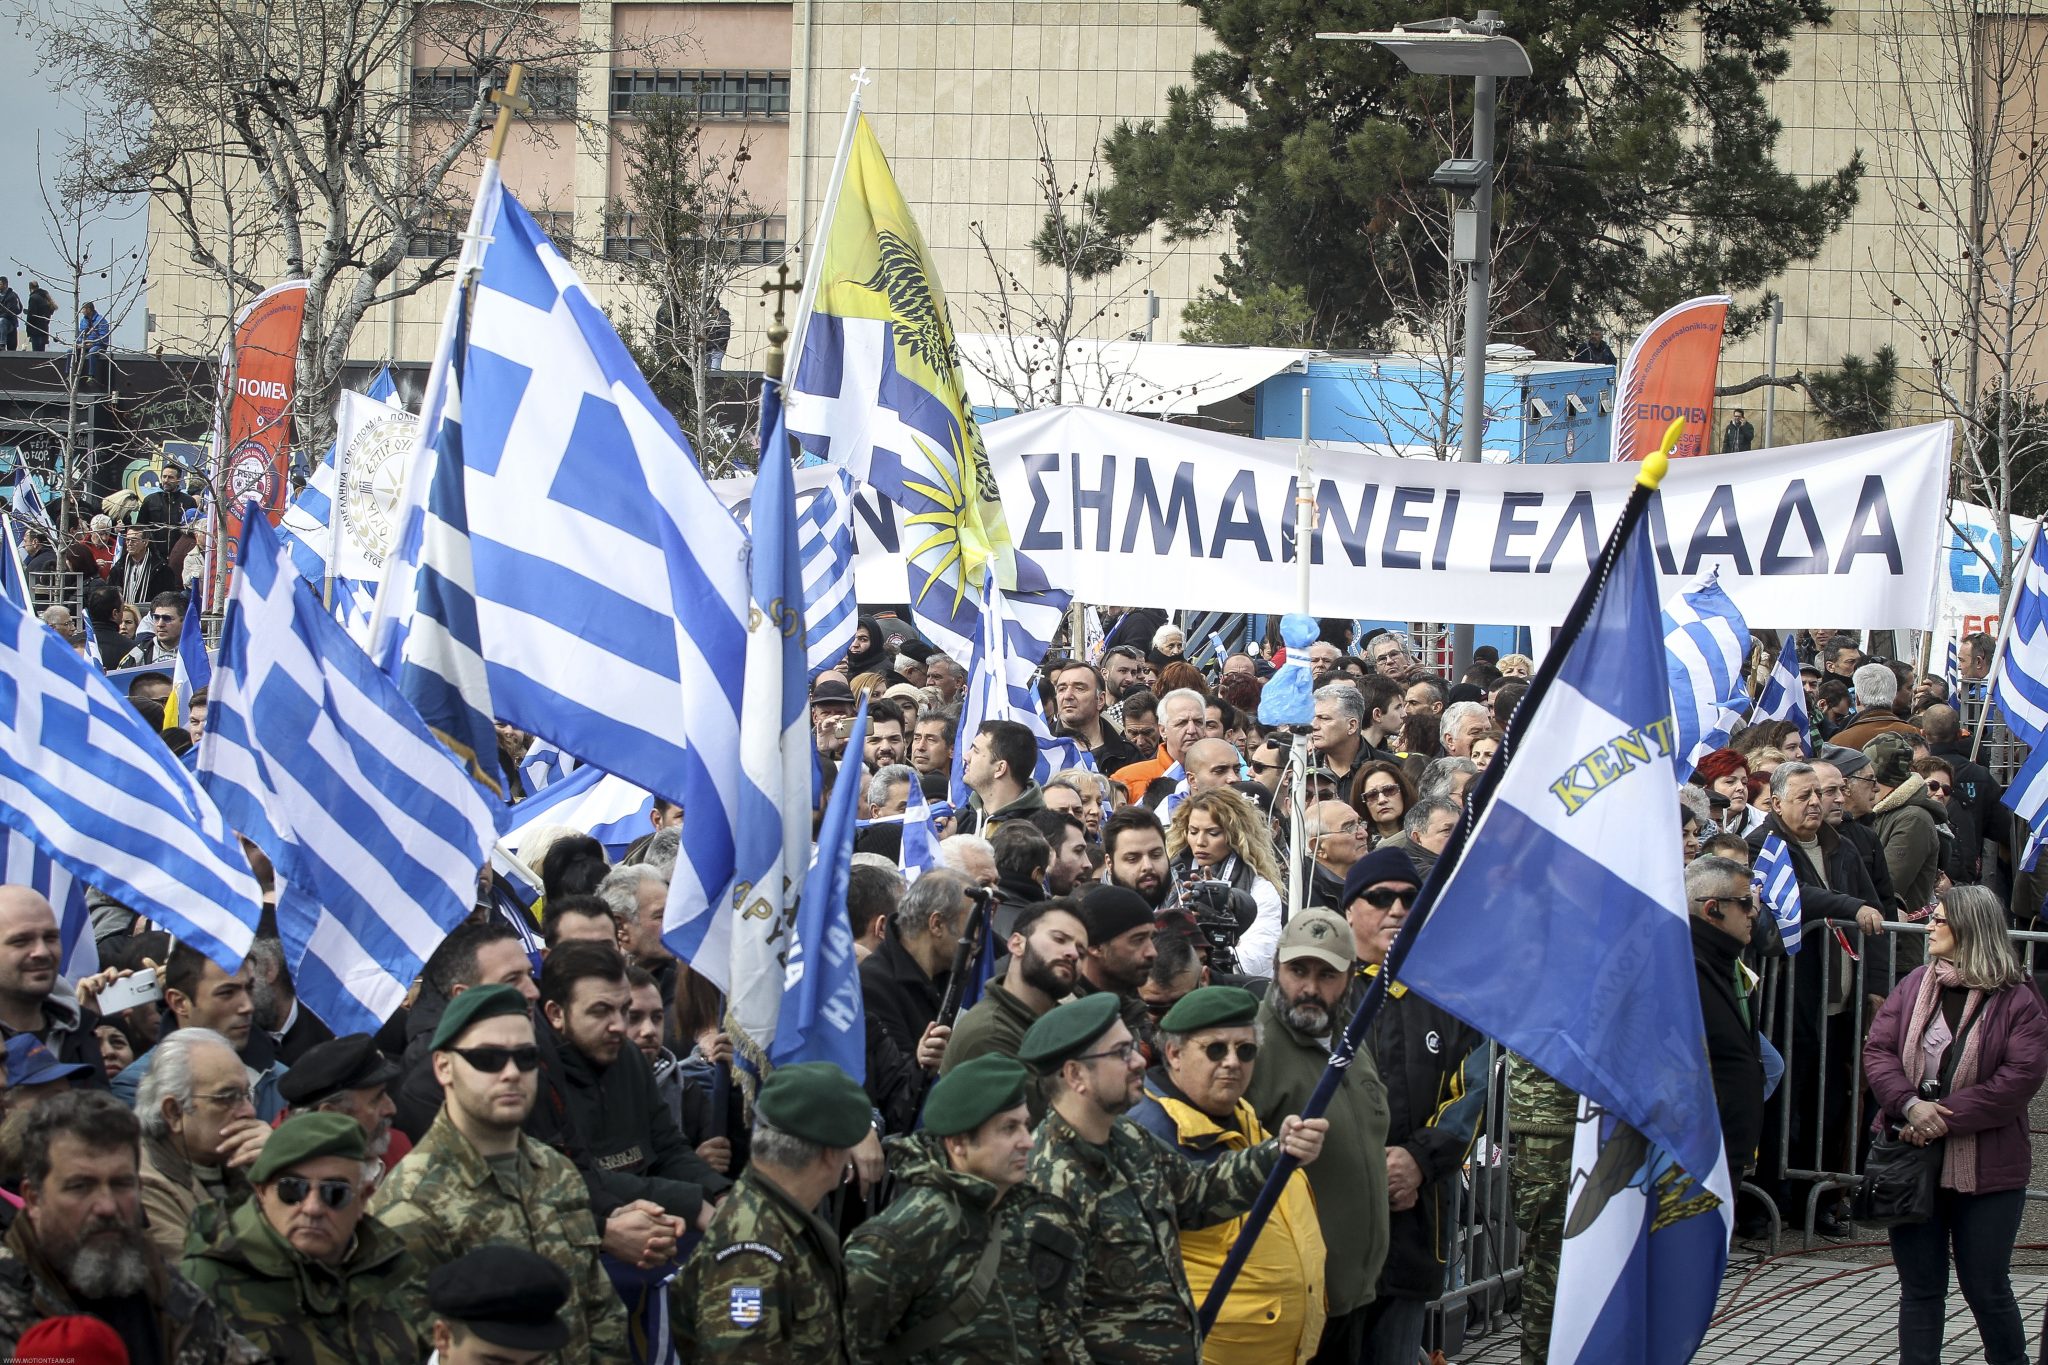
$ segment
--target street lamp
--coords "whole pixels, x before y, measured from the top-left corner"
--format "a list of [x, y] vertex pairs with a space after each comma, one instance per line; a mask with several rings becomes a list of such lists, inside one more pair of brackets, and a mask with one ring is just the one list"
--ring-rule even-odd
[[[1487, 346], [1489, 333], [1491, 193], [1493, 178], [1497, 80], [1532, 75], [1532, 64], [1520, 42], [1501, 35], [1499, 13], [1481, 9], [1473, 21], [1449, 18], [1398, 26], [1387, 32], [1317, 33], [1318, 40], [1371, 42], [1391, 52], [1413, 72], [1475, 79], [1473, 156], [1445, 160], [1429, 181], [1467, 200], [1453, 216], [1452, 259], [1468, 267], [1463, 369], [1461, 461], [1477, 463], [1481, 457]], [[1468, 666], [1472, 651], [1472, 625], [1460, 622], [1454, 626], [1453, 648], [1456, 668]]]

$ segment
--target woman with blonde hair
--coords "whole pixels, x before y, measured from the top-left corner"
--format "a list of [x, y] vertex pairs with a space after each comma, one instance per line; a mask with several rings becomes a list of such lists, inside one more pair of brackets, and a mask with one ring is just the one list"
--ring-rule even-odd
[[1979, 885], [1952, 887], [1929, 922], [1928, 964], [1907, 974], [1878, 1010], [1862, 1053], [1867, 1082], [1881, 1109], [1873, 1126], [1897, 1129], [1897, 1138], [1915, 1147], [1943, 1143], [1931, 1218], [1893, 1225], [1888, 1232], [1900, 1282], [1899, 1355], [1900, 1365], [1934, 1365], [1942, 1359], [1951, 1249], [1962, 1294], [1972, 1312], [1988, 1365], [2027, 1365], [2029, 1337], [2010, 1285], [2010, 1259], [2020, 1226], [2032, 1164], [2028, 1109], [2048, 1073], [2048, 1011], [2008, 939], [2004, 910], [1996, 895]]
[[1497, 667], [1504, 680], [1529, 681], [1533, 675], [1533, 661], [1529, 655], [1514, 653], [1500, 658]]
[[1252, 924], [1243, 931], [1238, 943], [1238, 959], [1243, 969], [1251, 975], [1270, 976], [1282, 924], [1281, 874], [1267, 826], [1248, 799], [1234, 790], [1219, 787], [1185, 799], [1174, 811], [1165, 837], [1175, 884], [1217, 879], [1251, 895], [1258, 911]]

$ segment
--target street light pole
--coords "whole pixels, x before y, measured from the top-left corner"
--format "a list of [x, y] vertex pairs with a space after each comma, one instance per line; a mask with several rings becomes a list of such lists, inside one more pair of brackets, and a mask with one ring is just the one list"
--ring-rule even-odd
[[[1471, 241], [1455, 243], [1466, 248], [1467, 286], [1463, 366], [1461, 462], [1476, 463], [1481, 460], [1485, 413], [1486, 356], [1490, 330], [1490, 276], [1491, 194], [1494, 172], [1497, 76], [1489, 71], [1475, 77], [1473, 156], [1485, 169], [1466, 213], [1471, 215]], [[1453, 631], [1454, 677], [1471, 664], [1474, 638], [1472, 623], [1455, 623]], [[1483, 9], [1477, 13], [1477, 28], [1490, 33], [1499, 21], [1499, 13]]]

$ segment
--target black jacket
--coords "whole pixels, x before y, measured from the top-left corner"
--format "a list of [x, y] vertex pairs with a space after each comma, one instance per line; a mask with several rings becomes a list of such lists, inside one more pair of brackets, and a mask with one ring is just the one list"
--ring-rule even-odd
[[914, 1058], [918, 1043], [927, 1027], [936, 1020], [949, 973], [942, 972], [938, 980], [928, 977], [893, 932], [885, 934], [881, 946], [859, 966], [865, 1012], [905, 1056]]
[[[1445, 1267], [1453, 1231], [1453, 1194], [1484, 1103], [1483, 1091], [1468, 1091], [1466, 1063], [1485, 1042], [1478, 1032], [1423, 998], [1396, 985], [1386, 998], [1368, 1031], [1363, 1047], [1369, 1050], [1386, 1091], [1389, 1117], [1386, 1145], [1405, 1149], [1420, 1168], [1423, 1183], [1413, 1208], [1390, 1213], [1388, 1254], [1378, 1282], [1377, 1297], [1428, 1300], [1443, 1292]], [[1361, 968], [1337, 1015], [1341, 1020], [1354, 1011], [1370, 976]]]
[[1139, 763], [1150, 757], [1126, 741], [1106, 720], [1102, 727], [1105, 739], [1102, 745], [1089, 751], [1098, 773], [1108, 774], [1135, 763]]
[[1736, 986], [1736, 972], [1743, 945], [1716, 926], [1696, 916], [1690, 920], [1698, 987], [1710, 1068], [1731, 1176], [1736, 1179], [1754, 1164], [1763, 1129], [1764, 1078], [1753, 1004], [1747, 1016]]
[[1982, 851], [1984, 841], [2008, 843], [2007, 821], [2000, 803], [2002, 789], [1996, 777], [1982, 764], [1969, 760], [1969, 743], [1961, 740], [1930, 747], [1930, 752], [1952, 764], [1954, 787], [1947, 806], [1954, 846], [1946, 869], [1953, 883], [1974, 884], [1983, 880]]
[[431, 1125], [443, 1104], [442, 1088], [432, 1072], [430, 1042], [447, 1004], [446, 999], [430, 984], [422, 982], [419, 992], [407, 1014], [405, 1049], [400, 1063], [402, 1076], [391, 1092], [397, 1109], [393, 1125], [417, 1144]]
[[[1747, 836], [1753, 859], [1768, 834], [1775, 833], [1784, 841], [1794, 866], [1801, 896], [1802, 946], [1794, 959], [1799, 1045], [1805, 1056], [1814, 1057], [1827, 994], [1827, 969], [1841, 951], [1823, 920], [1853, 921], [1861, 905], [1883, 908], [1884, 903], [1856, 846], [1843, 837], [1837, 827], [1823, 824], [1816, 839], [1828, 867], [1825, 886], [1802, 848], [1785, 832], [1774, 814]], [[1851, 928], [1843, 930], [1853, 948], [1871, 965], [1866, 983], [1871, 993], [1888, 994], [1892, 983], [1883, 975], [1884, 949], [1880, 936], [1866, 936]], [[1758, 915], [1756, 943], [1761, 956], [1784, 956], [1784, 948], [1771, 915]]]
[[637, 1047], [626, 1043], [613, 1063], [600, 1069], [542, 1020], [535, 1027], [542, 1057], [537, 1098], [524, 1131], [566, 1155], [574, 1162], [589, 1188], [593, 1213], [601, 1229], [612, 1211], [637, 1198], [655, 1202], [671, 1215], [694, 1221], [706, 1196], [722, 1193], [732, 1183], [709, 1166], [688, 1146], [655, 1082], [651, 1065]]

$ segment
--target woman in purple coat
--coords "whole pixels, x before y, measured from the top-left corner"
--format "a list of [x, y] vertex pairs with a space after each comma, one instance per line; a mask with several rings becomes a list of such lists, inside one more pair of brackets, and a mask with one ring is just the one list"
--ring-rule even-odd
[[[1975, 1319], [1988, 1365], [2028, 1365], [2028, 1338], [2010, 1284], [2009, 1269], [2031, 1167], [2027, 1108], [2048, 1073], [2048, 1012], [2008, 941], [2003, 910], [1994, 894], [1975, 885], [1953, 887], [1930, 922], [1927, 963], [1900, 982], [1876, 1014], [1863, 1054], [1867, 1081], [1882, 1110], [1878, 1123], [1898, 1123], [1904, 1140], [1915, 1145], [1945, 1142], [1933, 1218], [1924, 1223], [1894, 1226], [1890, 1238], [1901, 1287], [1899, 1341], [1901, 1365], [1938, 1365], [1941, 1352], [1951, 1248], [1961, 1289]], [[1955, 1040], [1963, 1039], [1946, 1096], [1928, 1100]]]

